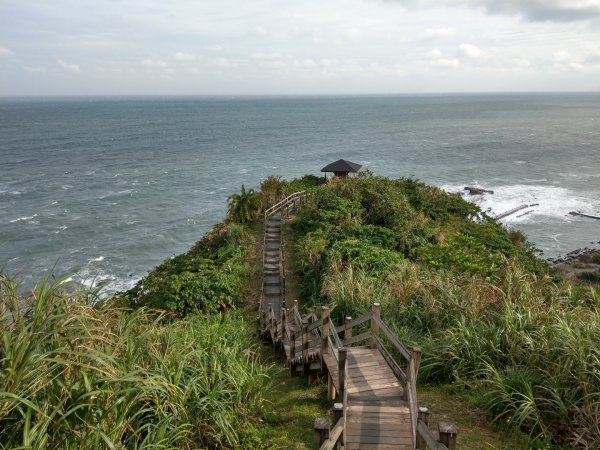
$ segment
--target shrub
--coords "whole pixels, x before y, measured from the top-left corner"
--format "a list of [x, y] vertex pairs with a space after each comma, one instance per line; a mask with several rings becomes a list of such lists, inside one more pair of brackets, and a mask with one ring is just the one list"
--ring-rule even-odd
[[204, 311], [215, 312], [235, 305], [241, 296], [241, 291], [247, 269], [245, 255], [249, 248], [253, 248], [251, 236], [242, 225], [230, 223], [226, 225], [218, 225], [187, 253], [179, 255], [161, 264], [142, 279], [131, 290], [124, 294], [133, 305], [164, 309], [174, 311], [183, 316], [196, 311]]

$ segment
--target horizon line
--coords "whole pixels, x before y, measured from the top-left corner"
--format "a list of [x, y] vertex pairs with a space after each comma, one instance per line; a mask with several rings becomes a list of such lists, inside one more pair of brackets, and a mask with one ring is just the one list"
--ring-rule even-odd
[[391, 97], [420, 96], [487, 95], [512, 95], [519, 94], [542, 95], [571, 94], [600, 94], [600, 89], [596, 90], [578, 90], [566, 91], [562, 90], [552, 91], [463, 91], [441, 92], [431, 91], [409, 92], [367, 93], [287, 93], [269, 94], [265, 93], [249, 94], [245, 93], [199, 94], [30, 94], [8, 95], [0, 94], [0, 99], [56, 98], [168, 98], [269, 98], [327, 97]]

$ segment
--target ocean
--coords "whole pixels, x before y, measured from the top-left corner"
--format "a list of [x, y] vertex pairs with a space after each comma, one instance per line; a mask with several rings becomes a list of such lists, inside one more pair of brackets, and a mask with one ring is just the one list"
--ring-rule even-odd
[[494, 190], [494, 194], [470, 198], [494, 215], [524, 204], [538, 204], [502, 220], [508, 227], [520, 229], [543, 251], [543, 257], [555, 257], [600, 240], [600, 221], [569, 216], [570, 210], [600, 215], [600, 93], [578, 94], [515, 94], [317, 97], [222, 97], [0, 98], [0, 268], [16, 275], [27, 289], [46, 274], [68, 274], [73, 281], [102, 288], [104, 295], [128, 288], [163, 260], [185, 251], [226, 214], [228, 196], [242, 186], [257, 188], [261, 180], [272, 174], [291, 179], [308, 173], [319, 175], [321, 167], [340, 158], [351, 160], [379, 175], [416, 178], [455, 193], [468, 185]]

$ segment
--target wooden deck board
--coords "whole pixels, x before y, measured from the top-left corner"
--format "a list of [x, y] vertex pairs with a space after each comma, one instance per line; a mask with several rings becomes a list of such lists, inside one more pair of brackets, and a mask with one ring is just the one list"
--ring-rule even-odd
[[403, 390], [401, 385], [379, 351], [366, 348], [355, 348], [349, 347], [347, 351], [347, 376], [346, 383], [347, 401], [345, 413], [346, 419], [346, 428], [344, 434], [347, 449], [395, 449], [402, 450], [413, 449], [413, 434], [409, 408], [407, 402], [402, 399]]

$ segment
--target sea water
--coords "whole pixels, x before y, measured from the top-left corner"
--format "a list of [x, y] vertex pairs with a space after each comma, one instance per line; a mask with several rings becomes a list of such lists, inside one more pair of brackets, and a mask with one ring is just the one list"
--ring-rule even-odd
[[52, 98], [0, 99], [0, 267], [17, 274], [27, 288], [44, 274], [68, 274], [74, 281], [103, 287], [105, 295], [128, 288], [160, 262], [187, 249], [226, 214], [227, 197], [242, 186], [255, 187], [271, 173], [288, 179], [309, 173], [319, 175], [321, 167], [341, 157], [359, 163], [378, 175], [416, 178], [454, 192], [470, 184], [492, 190], [495, 194], [469, 198], [494, 215], [523, 204], [539, 204], [501, 220], [508, 226], [522, 230], [548, 258], [600, 241], [600, 221], [570, 216], [570, 210], [600, 215], [600, 94], [526, 94], [345, 97], [199, 98]]

